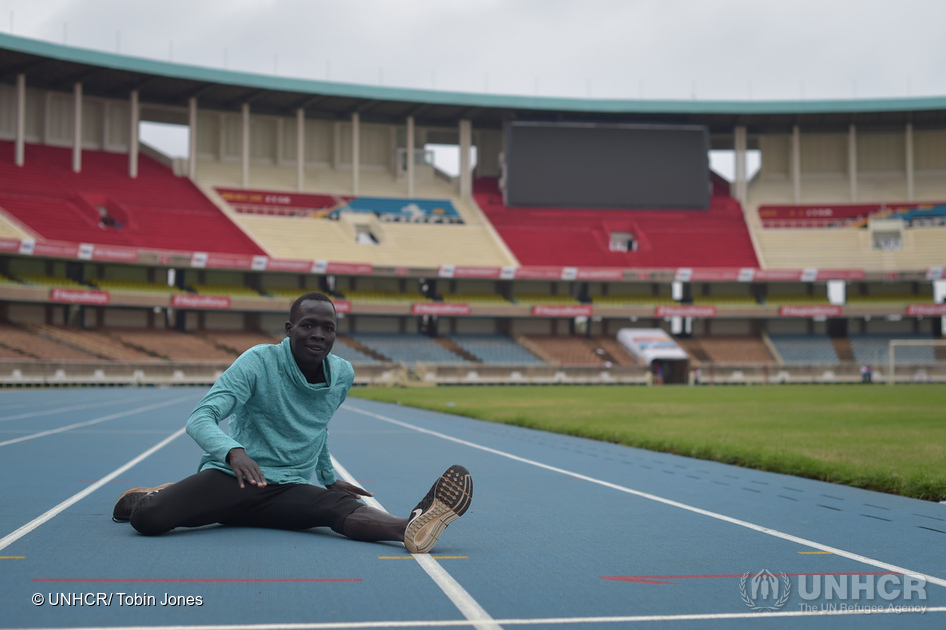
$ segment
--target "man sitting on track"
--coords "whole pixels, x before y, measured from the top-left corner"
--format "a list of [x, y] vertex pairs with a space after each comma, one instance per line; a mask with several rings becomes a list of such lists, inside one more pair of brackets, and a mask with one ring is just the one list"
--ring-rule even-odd
[[[411, 553], [428, 553], [446, 526], [467, 511], [472, 497], [472, 479], [463, 466], [452, 466], [439, 478], [407, 519], [362, 504], [357, 498], [373, 494], [336, 476], [327, 445], [328, 422], [346, 397], [355, 376], [350, 362], [330, 354], [337, 336], [335, 307], [326, 295], [317, 292], [304, 294], [293, 303], [285, 328], [288, 337], [279, 344], [255, 346], [239, 357], [223, 374], [190, 415], [185, 429], [205, 451], [196, 474], [179, 482], [155, 488], [133, 488], [122, 494], [115, 506], [112, 520], [129, 523], [142, 534], [158, 535], [179, 527], [196, 527], [214, 523], [299, 530], [324, 526], [353, 539], [367, 541], [402, 541]], [[229, 436], [218, 425], [229, 416]], [[324, 488], [309, 483], [314, 472]]]

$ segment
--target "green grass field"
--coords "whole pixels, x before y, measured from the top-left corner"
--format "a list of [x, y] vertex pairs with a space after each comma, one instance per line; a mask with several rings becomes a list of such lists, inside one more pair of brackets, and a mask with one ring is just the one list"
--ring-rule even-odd
[[816, 479], [929, 500], [946, 500], [946, 385], [838, 385], [784, 386], [738, 387], [645, 387], [545, 386], [401, 388], [356, 388], [351, 395], [489, 420]]

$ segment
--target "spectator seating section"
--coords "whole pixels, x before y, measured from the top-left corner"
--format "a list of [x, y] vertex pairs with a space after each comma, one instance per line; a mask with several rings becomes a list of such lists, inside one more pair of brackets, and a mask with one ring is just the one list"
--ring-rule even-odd
[[60, 276], [49, 276], [32, 274], [20, 275], [19, 279], [22, 283], [32, 285], [76, 288], [87, 288], [86, 286], [71, 279]]
[[348, 290], [344, 292], [344, 298], [353, 302], [429, 302], [432, 300], [419, 292], [403, 292], [376, 290]]
[[[27, 144], [24, 167], [16, 167], [11, 159], [0, 159], [0, 206], [23, 224], [46, 239], [85, 243], [119, 245], [149, 249], [221, 252], [252, 255], [265, 254], [258, 246], [232, 222], [188, 179], [176, 177], [170, 169], [145, 155], [139, 155], [139, 175], [133, 179], [128, 176], [128, 155], [86, 149], [82, 154], [82, 172], [72, 172], [72, 150], [66, 148]], [[99, 207], [103, 207], [122, 227], [100, 227]], [[0, 155], [13, 156], [13, 143], [3, 140], [0, 144]]]
[[411, 364], [421, 362], [428, 363], [453, 364], [468, 363], [465, 359], [438, 344], [430, 337], [415, 333], [394, 334], [380, 333], [358, 333], [349, 335], [358, 342], [380, 355], [384, 356], [393, 361]]
[[670, 305], [679, 304], [670, 295], [662, 296], [657, 296], [638, 294], [618, 294], [620, 295], [597, 296], [592, 297], [593, 304], [601, 306], [643, 306]]
[[210, 284], [195, 284], [190, 287], [199, 294], [210, 295], [224, 295], [246, 297], [260, 297], [259, 292], [249, 287], [240, 285]]
[[902, 250], [886, 251], [872, 249], [870, 230], [834, 229], [756, 229], [755, 233], [764, 267], [770, 269], [795, 269], [812, 268], [835, 269], [862, 269], [870, 271], [919, 270], [934, 266], [942, 266], [942, 252], [946, 250], [946, 227], [932, 227], [920, 229], [903, 229]]
[[100, 358], [119, 361], [156, 361], [160, 359], [124, 343], [105, 331], [95, 330], [65, 328], [46, 324], [32, 324], [28, 328], [38, 335], [67, 345]]
[[198, 335], [166, 329], [114, 329], [111, 334], [122, 342], [154, 356], [177, 361], [200, 362], [231, 362], [239, 353], [218, 347], [215, 343]]
[[807, 295], [803, 294], [784, 294], [780, 295], [776, 294], [766, 296], [765, 300], [765, 304], [772, 305], [820, 305], [829, 303], [826, 293], [824, 294]]
[[782, 334], [778, 335], [772, 334], [769, 338], [785, 364], [838, 365], [840, 361], [831, 339], [826, 335]]
[[775, 362], [768, 349], [760, 337], [752, 336], [734, 336], [706, 336], [690, 338], [677, 338], [678, 342], [692, 355], [700, 361], [708, 361], [719, 364], [771, 364]]
[[200, 335], [215, 345], [235, 355], [241, 354], [250, 348], [257, 345], [264, 344], [272, 344], [279, 343], [283, 337], [276, 337], [260, 332], [238, 331], [205, 331]]
[[535, 348], [535, 353], [540, 356], [548, 362], [560, 365], [589, 366], [604, 366], [606, 360], [595, 351], [584, 337], [566, 337], [547, 335], [525, 335], [522, 344], [529, 348]]
[[475, 334], [458, 334], [449, 336], [450, 339], [466, 352], [487, 364], [519, 365], [542, 364], [543, 361], [505, 335]]
[[[643, 268], [710, 267], [759, 267], [741, 205], [719, 185], [715, 185], [709, 210], [674, 210], [506, 207], [496, 178], [479, 178], [474, 183], [474, 198], [496, 230], [523, 265], [564, 265]], [[630, 233], [635, 237], [638, 249], [630, 251], [611, 251], [610, 236], [613, 232]]]
[[456, 303], [479, 304], [510, 304], [502, 295], [494, 293], [441, 293], [441, 297], [444, 302]]
[[555, 295], [536, 293], [521, 293], [515, 295], [515, 299], [519, 304], [536, 305], [534, 304], [551, 305], [575, 305], [581, 303], [576, 299], [569, 295]]
[[332, 353], [354, 364], [379, 363], [379, 360], [348, 344], [344, 338], [338, 337], [333, 347]]
[[16, 325], [5, 323], [0, 323], [0, 346], [10, 358], [25, 358], [49, 360], [86, 361], [98, 361], [102, 360], [99, 356], [73, 347], [59, 341], [47, 338], [35, 332]]
[[[892, 335], [873, 334], [869, 335], [853, 335], [849, 337], [854, 357], [858, 363], [872, 365], [875, 369], [879, 366], [886, 366], [889, 362], [889, 342], [893, 340], [930, 340], [929, 336], [923, 336], [907, 334], [899, 335]], [[896, 365], [920, 365], [931, 364], [936, 361], [935, 348], [931, 345], [926, 346], [901, 346], [896, 348], [894, 355]]]
[[126, 280], [97, 279], [90, 282], [100, 289], [108, 291], [134, 291], [147, 292], [170, 293], [181, 293], [183, 291], [177, 287], [169, 285], [165, 282], [154, 282]]

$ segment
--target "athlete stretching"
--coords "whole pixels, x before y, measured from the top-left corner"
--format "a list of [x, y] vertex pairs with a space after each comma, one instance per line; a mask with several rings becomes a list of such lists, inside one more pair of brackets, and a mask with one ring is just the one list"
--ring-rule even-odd
[[[133, 488], [122, 494], [114, 508], [113, 521], [128, 522], [142, 534], [158, 535], [179, 527], [196, 527], [214, 523], [301, 530], [325, 525], [352, 539], [367, 541], [402, 541], [410, 553], [426, 553], [434, 546], [445, 527], [468, 509], [472, 496], [472, 480], [465, 467], [453, 465], [438, 479], [408, 518], [397, 517], [362, 504], [357, 498], [373, 494], [336, 476], [326, 441], [329, 420], [347, 396], [355, 375], [350, 363], [330, 353], [336, 339], [336, 315], [333, 303], [321, 292], [303, 294], [293, 304], [285, 328], [288, 337], [279, 344], [254, 346], [238, 358], [222, 375], [189, 416], [185, 430], [204, 450], [197, 473], [176, 483], [152, 488]], [[218, 426], [221, 421], [229, 417], [229, 435]], [[310, 483], [314, 473], [322, 487]]]

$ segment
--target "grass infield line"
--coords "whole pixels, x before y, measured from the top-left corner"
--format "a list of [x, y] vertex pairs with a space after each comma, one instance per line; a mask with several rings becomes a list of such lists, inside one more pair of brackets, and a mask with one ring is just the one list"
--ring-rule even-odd
[[345, 402], [344, 408], [370, 417], [453, 442], [547, 470], [569, 476], [636, 496], [743, 527], [761, 533], [811, 548], [832, 553], [858, 562], [896, 573], [922, 578], [927, 582], [946, 588], [946, 579], [940, 578], [850, 552], [722, 514], [623, 486], [542, 463], [414, 425], [352, 406]]
[[0, 551], [22, 537], [31, 532], [60, 513], [103, 486], [112, 479], [117, 477], [142, 461], [168, 444], [185, 432], [185, 428], [182, 427], [168, 437], [95, 483], [66, 500], [4, 537], [0, 541]]

